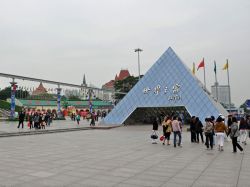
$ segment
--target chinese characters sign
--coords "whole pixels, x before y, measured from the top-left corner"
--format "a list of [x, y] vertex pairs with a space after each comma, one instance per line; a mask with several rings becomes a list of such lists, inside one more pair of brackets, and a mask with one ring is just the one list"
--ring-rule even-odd
[[181, 88], [180, 84], [176, 84], [178, 83], [175, 84], [170, 87], [166, 86], [161, 87], [161, 85], [159, 85], [159, 84], [152, 88], [148, 87], [146, 87], [143, 89], [143, 93], [146, 94], [154, 93], [152, 94], [157, 95], [159, 95], [161, 92], [168, 96], [168, 100], [171, 101], [176, 101], [181, 100], [180, 92]]

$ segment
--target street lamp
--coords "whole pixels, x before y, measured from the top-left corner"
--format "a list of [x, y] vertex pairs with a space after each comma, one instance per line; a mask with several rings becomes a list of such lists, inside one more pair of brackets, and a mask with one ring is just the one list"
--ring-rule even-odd
[[134, 51], [138, 53], [138, 68], [139, 78], [139, 82], [140, 80], [140, 57], [139, 53], [143, 51], [142, 49], [138, 48], [134, 50]]

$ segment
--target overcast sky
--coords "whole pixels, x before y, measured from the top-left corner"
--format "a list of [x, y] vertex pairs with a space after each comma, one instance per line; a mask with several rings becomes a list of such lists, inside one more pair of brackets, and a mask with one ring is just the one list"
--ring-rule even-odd
[[[232, 93], [232, 101], [237, 105], [242, 104], [250, 95], [250, 0], [133, 0], [0, 0], [0, 72], [78, 84], [81, 84], [83, 74], [86, 74], [87, 83], [91, 83], [99, 87], [106, 82], [114, 78], [121, 68], [127, 69], [134, 75], [138, 76], [137, 61], [137, 56], [133, 49], [138, 47], [142, 48], [141, 59], [141, 74], [145, 73], [170, 45], [187, 66], [191, 68], [193, 62], [199, 63], [203, 57], [205, 58], [207, 78], [207, 84], [209, 88], [214, 82], [213, 61], [216, 60], [218, 69], [218, 79], [220, 84], [227, 84], [227, 78], [226, 71], [220, 70], [229, 58]], [[6, 86], [9, 79], [0, 78], [0, 88]], [[203, 82], [203, 71], [198, 71], [196, 75]], [[19, 80], [20, 85], [31, 84], [26, 82]]]

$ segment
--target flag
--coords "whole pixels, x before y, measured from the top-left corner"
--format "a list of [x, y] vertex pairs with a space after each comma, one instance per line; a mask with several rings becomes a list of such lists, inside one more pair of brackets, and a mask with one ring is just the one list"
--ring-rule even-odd
[[216, 62], [214, 60], [214, 69], [215, 75], [217, 72]]
[[194, 76], [195, 74], [195, 63], [193, 63], [193, 67], [192, 72]]
[[205, 66], [204, 57], [198, 66], [197, 70], [198, 72], [199, 68], [205, 67]]
[[222, 70], [227, 70], [229, 66], [228, 63], [228, 61], [227, 61]]

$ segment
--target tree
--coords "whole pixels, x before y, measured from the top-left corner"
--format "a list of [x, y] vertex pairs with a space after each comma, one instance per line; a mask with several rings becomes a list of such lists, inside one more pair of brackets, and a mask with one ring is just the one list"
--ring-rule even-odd
[[126, 94], [127, 93], [129, 92], [138, 81], [138, 77], [130, 76], [122, 80], [116, 81], [114, 85], [115, 89], [115, 92], [122, 92], [120, 93], [115, 93], [115, 99], [117, 100], [121, 100]]
[[[0, 100], [5, 100], [11, 97], [11, 87], [9, 87], [11, 86], [7, 87], [0, 91]], [[30, 96], [29, 92], [25, 90], [16, 90], [15, 97], [18, 99], [22, 98], [20, 99], [26, 98]]]
[[8, 87], [4, 88], [4, 89], [0, 91], [0, 100], [6, 100], [6, 99], [11, 97], [11, 87]]

